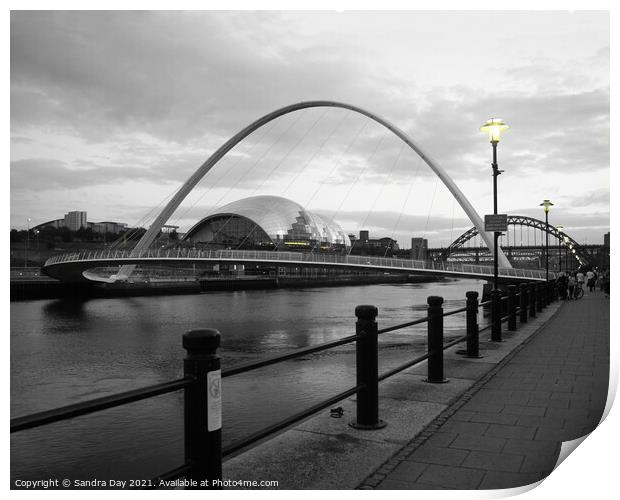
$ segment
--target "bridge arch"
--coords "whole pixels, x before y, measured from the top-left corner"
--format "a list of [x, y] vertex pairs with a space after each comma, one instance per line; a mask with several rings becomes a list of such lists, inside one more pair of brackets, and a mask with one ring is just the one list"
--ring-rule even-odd
[[[346, 109], [365, 116], [385, 127], [393, 133], [412, 149], [432, 170], [441, 180], [458, 202], [481, 235], [488, 247], [492, 252], [494, 243], [491, 233], [484, 232], [484, 223], [474, 208], [447, 173], [416, 143], [410, 137], [397, 127], [386, 120], [365, 109], [348, 104], [335, 101], [320, 100], [301, 102], [283, 107], [265, 115], [244, 128], [228, 140], [207, 159], [182, 186], [164, 208], [131, 252], [133, 257], [138, 257], [149, 248], [163, 226], [186, 197], [198, 183], [219, 160], [242, 140], [261, 127], [277, 118], [302, 109], [321, 107], [332, 107]], [[501, 267], [511, 268], [512, 266], [500, 248], [498, 253]], [[131, 273], [132, 269], [128, 267], [120, 270], [119, 276], [127, 276]]]
[[[544, 221], [531, 217], [518, 215], [508, 215], [507, 222], [508, 225], [518, 225], [530, 227], [542, 231], [546, 232], [551, 236], [564, 242], [564, 245], [575, 250], [575, 254], [579, 256], [585, 263], [590, 263], [590, 256], [575, 240], [564, 232], [560, 233], [556, 227], [551, 224], [547, 225]], [[461, 248], [470, 240], [479, 234], [478, 228], [474, 226], [459, 236], [445, 249], [441, 255], [441, 260], [446, 260], [452, 253], [456, 252]]]

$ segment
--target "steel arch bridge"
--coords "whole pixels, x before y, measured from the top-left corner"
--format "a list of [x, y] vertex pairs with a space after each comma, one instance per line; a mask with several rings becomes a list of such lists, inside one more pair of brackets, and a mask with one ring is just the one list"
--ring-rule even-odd
[[[571, 237], [563, 232], [559, 232], [557, 228], [551, 224], [547, 225], [544, 221], [530, 217], [518, 215], [512, 215], [507, 218], [509, 226], [526, 226], [547, 233], [551, 236], [559, 240], [586, 264], [591, 264], [591, 255], [584, 249]], [[470, 240], [480, 234], [478, 228], [474, 226], [462, 234], [449, 245], [443, 252], [440, 259], [446, 261], [450, 255], [457, 252]]]
[[[426, 153], [414, 140], [393, 124], [373, 113], [357, 106], [335, 101], [319, 100], [301, 102], [283, 107], [265, 115], [247, 126], [228, 140], [207, 159], [181, 187], [164, 208], [147, 231], [142, 237], [132, 251], [132, 257], [138, 257], [148, 250], [165, 223], [198, 183], [218, 161], [222, 159], [231, 149], [255, 131], [275, 119], [290, 113], [304, 109], [322, 107], [329, 107], [345, 109], [365, 116], [385, 127], [412, 149], [432, 170], [439, 178], [458, 202], [479, 232], [488, 247], [493, 252], [494, 244], [493, 235], [484, 231], [484, 224], [479, 215], [469, 201], [441, 166]], [[498, 252], [499, 263], [501, 267], [512, 268], [511, 264], [500, 248]], [[119, 271], [119, 279], [127, 278], [136, 266], [126, 265]]]

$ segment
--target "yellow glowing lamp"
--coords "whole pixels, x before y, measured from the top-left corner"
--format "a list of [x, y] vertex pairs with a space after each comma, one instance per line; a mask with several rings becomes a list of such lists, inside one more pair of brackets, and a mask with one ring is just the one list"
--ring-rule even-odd
[[550, 208], [550, 207], [554, 205], [550, 200], [545, 200], [538, 206], [543, 206], [544, 208], [544, 212], [547, 213], [549, 212]]
[[480, 127], [480, 131], [487, 133], [489, 137], [491, 143], [498, 143], [500, 138], [501, 133], [510, 127], [501, 119], [497, 118], [490, 118], [484, 125]]

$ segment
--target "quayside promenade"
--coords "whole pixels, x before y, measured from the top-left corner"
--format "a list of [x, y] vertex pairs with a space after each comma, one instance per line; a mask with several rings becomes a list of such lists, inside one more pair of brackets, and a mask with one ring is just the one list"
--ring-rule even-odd
[[355, 397], [342, 402], [343, 418], [335, 419], [326, 411], [223, 464], [224, 479], [277, 480], [281, 489], [497, 489], [523, 486], [537, 482], [549, 475], [557, 462], [562, 442], [573, 440], [594, 430], [601, 418], [606, 403], [609, 374], [609, 299], [598, 290], [578, 301], [554, 302], [515, 332], [504, 332], [504, 342], [489, 342], [488, 335], [480, 334], [480, 359], [465, 358], [452, 348], [444, 352], [445, 377], [450, 381], [444, 384], [425, 383], [426, 364], [418, 365], [380, 384], [380, 417], [389, 424], [383, 429], [367, 431], [353, 429], [348, 424], [355, 416]]

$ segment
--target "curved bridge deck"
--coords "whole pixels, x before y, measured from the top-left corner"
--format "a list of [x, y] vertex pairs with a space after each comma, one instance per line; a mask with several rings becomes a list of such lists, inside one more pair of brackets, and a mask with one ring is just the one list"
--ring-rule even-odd
[[[359, 269], [398, 273], [409, 273], [470, 278], [489, 279], [493, 277], [493, 267], [479, 265], [441, 262], [441, 263], [405, 259], [311, 253], [239, 250], [219, 250], [207, 251], [179, 248], [150, 250], [139, 256], [133, 256], [131, 251], [106, 251], [75, 253], [59, 255], [51, 258], [45, 263], [42, 269], [45, 274], [63, 281], [76, 282], [94, 281], [111, 283], [112, 279], [88, 273], [88, 269], [136, 264], [188, 263], [189, 264], [201, 262], [217, 263], [298, 265], [350, 269]], [[545, 281], [545, 271], [541, 270], [499, 268], [499, 277], [504, 280], [517, 281]], [[554, 279], [556, 274], [549, 272], [549, 278]]]

